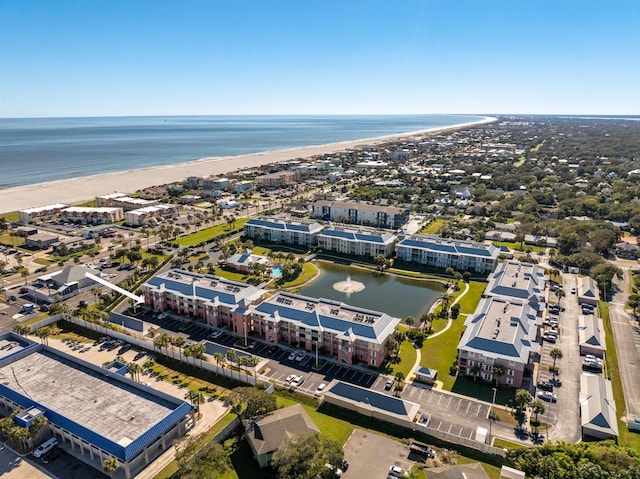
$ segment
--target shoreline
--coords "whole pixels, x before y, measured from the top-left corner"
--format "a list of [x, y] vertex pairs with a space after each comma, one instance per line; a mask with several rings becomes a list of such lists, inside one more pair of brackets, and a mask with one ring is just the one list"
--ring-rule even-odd
[[187, 162], [114, 172], [27, 185], [0, 190], [0, 214], [55, 203], [72, 204], [92, 199], [96, 196], [116, 192], [132, 193], [145, 187], [158, 186], [180, 181], [190, 176], [213, 176], [233, 172], [240, 169], [253, 168], [266, 164], [280, 162], [298, 158], [306, 159], [313, 156], [336, 152], [361, 146], [374, 145], [394, 140], [423, 135], [442, 133], [497, 121], [495, 117], [485, 117], [481, 120], [454, 125], [370, 138], [260, 152], [233, 156], [217, 157], [207, 157]]

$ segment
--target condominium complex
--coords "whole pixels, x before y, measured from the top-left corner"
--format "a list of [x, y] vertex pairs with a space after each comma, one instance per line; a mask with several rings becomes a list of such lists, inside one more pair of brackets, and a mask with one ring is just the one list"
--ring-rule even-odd
[[406, 237], [397, 244], [396, 251], [397, 259], [407, 262], [411, 262], [437, 268], [446, 268], [450, 267], [462, 271], [466, 270], [480, 273], [488, 273], [494, 270], [497, 264], [499, 255], [499, 248], [493, 245], [480, 243], [443, 238], [431, 235], [416, 235]]
[[350, 364], [359, 361], [375, 367], [380, 366], [388, 354], [387, 344], [401, 320], [383, 313], [347, 305], [343, 303], [324, 299], [320, 299], [280, 292], [257, 305], [251, 309], [250, 324], [251, 331], [258, 333], [264, 339], [275, 343], [282, 342], [293, 344], [308, 351], [315, 351], [317, 347], [322, 353], [336, 357], [338, 361]]
[[[486, 381], [517, 387], [521, 386], [525, 369], [536, 359], [539, 352], [539, 345], [536, 341], [539, 327], [543, 322], [527, 302], [519, 299], [509, 299], [501, 297], [488, 297], [481, 300], [474, 314], [469, 315], [465, 323], [466, 329], [458, 345], [459, 355], [459, 375], [477, 376]], [[495, 366], [501, 366], [504, 372], [499, 377], [496, 373]]]
[[[540, 346], [537, 342], [539, 330], [542, 324], [542, 312], [545, 308], [545, 299], [547, 280], [542, 270], [534, 265], [512, 261], [500, 264], [490, 278], [483, 298], [473, 314], [467, 317], [465, 323], [466, 329], [458, 345], [459, 355], [459, 375], [478, 376], [483, 380], [520, 388], [526, 370], [533, 371], [533, 362], [539, 359]], [[496, 374], [496, 366], [500, 366], [503, 374]]]
[[101, 224], [112, 224], [124, 219], [123, 210], [121, 207], [69, 207], [62, 210], [60, 214], [62, 220], [82, 224], [90, 224], [94, 225]]
[[409, 219], [409, 210], [390, 206], [382, 206], [356, 202], [330, 201], [320, 200], [313, 203], [313, 217], [339, 222], [371, 226], [389, 229], [398, 229]]
[[281, 171], [255, 177], [255, 184], [258, 186], [267, 187], [271, 187], [275, 188], [294, 184], [299, 176], [296, 172], [292, 171]]
[[314, 222], [299, 221], [273, 217], [260, 217], [250, 219], [244, 226], [244, 232], [245, 236], [261, 241], [286, 244], [307, 246], [316, 244], [318, 234], [325, 228], [321, 224]]
[[159, 204], [159, 200], [147, 200], [139, 198], [133, 198], [124, 193], [114, 193], [98, 196], [95, 197], [97, 207], [117, 207], [122, 208], [125, 212], [154, 205]]
[[311, 352], [317, 349], [324, 354], [332, 355], [340, 361], [350, 364], [359, 361], [376, 367], [381, 365], [388, 353], [387, 344], [401, 320], [387, 314], [324, 299], [318, 299], [281, 292], [267, 298], [266, 291], [250, 285], [231, 281], [208, 275], [201, 275], [178, 270], [173, 270], [156, 276], [143, 285], [145, 300], [154, 310], [164, 311], [170, 309], [179, 314], [200, 319], [212, 326], [225, 326], [238, 335], [255, 335], [274, 344], [289, 343]]
[[49, 205], [25, 209], [18, 212], [19, 222], [26, 224], [38, 221], [45, 221], [57, 216], [63, 209], [69, 206], [65, 204], [53, 204]]
[[342, 254], [375, 257], [379, 255], [387, 257], [393, 254], [397, 238], [395, 234], [385, 231], [360, 228], [338, 227], [328, 227], [317, 236], [318, 247], [325, 252], [333, 252]]
[[148, 224], [152, 218], [176, 218], [178, 215], [179, 209], [177, 205], [158, 204], [157, 205], [149, 206], [126, 212], [125, 215], [125, 221], [127, 225], [134, 226], [143, 226]]
[[547, 278], [542, 269], [535, 265], [516, 261], [508, 261], [499, 264], [494, 272], [489, 278], [489, 282], [485, 291], [485, 296], [494, 296], [519, 299], [527, 302], [536, 312], [540, 317], [545, 308], [545, 298], [547, 283]]

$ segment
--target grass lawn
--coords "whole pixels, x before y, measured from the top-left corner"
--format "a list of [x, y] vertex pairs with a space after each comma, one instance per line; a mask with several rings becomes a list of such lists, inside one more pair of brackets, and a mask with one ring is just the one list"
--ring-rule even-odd
[[281, 286], [286, 289], [294, 288], [302, 285], [311, 279], [315, 276], [317, 272], [317, 268], [311, 263], [304, 263], [302, 272], [299, 276], [291, 281], [285, 283]]
[[[231, 422], [236, 416], [234, 413], [227, 413], [202, 436], [200, 442], [202, 447], [211, 441], [215, 436], [219, 432]], [[170, 479], [178, 470], [178, 463], [174, 460], [155, 476], [154, 479]], [[229, 476], [233, 478], [238, 476]], [[227, 477], [226, 475], [222, 477]]]
[[2, 233], [4, 234], [0, 234], [0, 243], [14, 248], [19, 247], [24, 247], [26, 243], [24, 238], [20, 236], [14, 236], [7, 233]]
[[229, 225], [225, 223], [207, 228], [199, 231], [181, 236], [174, 242], [184, 247], [197, 245], [201, 243], [210, 241], [219, 236], [233, 232], [242, 230], [244, 225], [249, 220], [246, 218], [237, 218], [233, 228], [229, 229]]
[[220, 477], [222, 479], [272, 479], [273, 477], [265, 471], [261, 469], [255, 460], [247, 441], [242, 438], [233, 437], [224, 442], [225, 449], [229, 455], [231, 461], [232, 469]]
[[511, 442], [500, 438], [495, 438], [493, 444], [496, 447], [500, 448], [504, 448], [512, 450], [517, 449], [526, 449], [529, 447], [524, 445], [516, 443]]
[[447, 225], [448, 221], [442, 219], [438, 219], [433, 221], [428, 225], [422, 228], [417, 234], [437, 234], [441, 228]]
[[543, 253], [547, 250], [545, 247], [534, 245], [527, 245], [523, 243], [519, 242], [496, 241], [492, 241], [492, 244], [496, 246], [505, 246], [511, 249], [516, 251], [523, 252], [528, 248], [530, 248], [532, 252], [537, 253]]
[[4, 218], [9, 222], [17, 222], [19, 221], [19, 217], [18, 212], [10, 212], [8, 213], [0, 214], [0, 218]]
[[102, 245], [95, 245], [90, 248], [80, 251], [68, 254], [63, 256], [56, 254], [49, 254], [50, 259], [54, 262], [65, 261], [78, 257], [79, 258], [94, 252], [97, 253], [102, 249]]
[[37, 258], [33, 260], [35, 263], [40, 264], [46, 266], [53, 264], [56, 262], [45, 258]]
[[[317, 411], [317, 406], [301, 403], [322, 434], [344, 445], [351, 434], [354, 428], [353, 424]], [[299, 402], [290, 398], [278, 396], [277, 403], [279, 407], [288, 407]]]
[[470, 314], [474, 312], [487, 285], [487, 282], [473, 281], [469, 281], [469, 290], [466, 295], [462, 297], [458, 303], [460, 306], [460, 313], [465, 314]]
[[[485, 383], [480, 380], [474, 381], [472, 378], [464, 376], [457, 376], [454, 380], [451, 391], [460, 394], [471, 397], [490, 403], [492, 402], [493, 394], [493, 390], [491, 385]], [[496, 397], [496, 404], [509, 405], [514, 399], [516, 389], [514, 388], [501, 387], [497, 390]]]
[[425, 340], [421, 352], [421, 365], [438, 371], [438, 380], [443, 381], [443, 388], [447, 390], [451, 390], [455, 381], [455, 377], [449, 375], [449, 370], [455, 359], [457, 354], [457, 347], [461, 333], [465, 330], [463, 317], [459, 317], [452, 321], [452, 326], [444, 333], [432, 339]]
[[501, 468], [492, 465], [459, 455], [458, 454], [457, 460], [457, 464], [467, 464], [471, 463], [480, 462], [483, 468], [487, 474], [490, 479], [500, 479]]
[[394, 374], [401, 371], [407, 378], [417, 358], [417, 353], [415, 348], [411, 342], [407, 341], [403, 341], [401, 345], [399, 354], [400, 362], [394, 364], [390, 362], [385, 362], [380, 371], [385, 374], [396, 375]]
[[627, 424], [621, 421], [620, 417], [626, 413], [627, 409], [623, 391], [616, 351], [614, 338], [607, 305], [605, 301], [599, 301], [599, 312], [603, 320], [606, 335], [605, 335], [607, 351], [606, 360], [607, 371], [612, 384], [613, 394], [616, 404], [616, 408], [618, 416], [618, 423], [619, 433], [618, 442], [620, 445], [640, 450], [640, 434], [629, 431]]

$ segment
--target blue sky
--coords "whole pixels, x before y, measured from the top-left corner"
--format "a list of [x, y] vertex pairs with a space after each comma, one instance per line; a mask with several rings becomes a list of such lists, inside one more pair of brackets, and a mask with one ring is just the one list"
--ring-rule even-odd
[[640, 1], [621, 1], [496, 1], [282, 0], [175, 1], [113, 0], [0, 0], [0, 116], [96, 116], [188, 114], [312, 114], [441, 113], [634, 114], [640, 113]]

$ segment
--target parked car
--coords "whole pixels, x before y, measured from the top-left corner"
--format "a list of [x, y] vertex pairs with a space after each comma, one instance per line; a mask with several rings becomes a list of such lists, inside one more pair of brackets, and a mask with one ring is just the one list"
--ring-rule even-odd
[[219, 337], [223, 334], [221, 330], [214, 330], [208, 337], [208, 339], [215, 339]]
[[274, 345], [272, 345], [267, 349], [267, 353], [271, 355], [275, 353], [278, 349], [278, 347]]
[[537, 388], [541, 390], [546, 391], [552, 392], [554, 387], [552, 383], [547, 381], [538, 381], [537, 386]]
[[53, 437], [44, 442], [37, 448], [33, 451], [33, 455], [37, 458], [39, 458], [53, 449], [59, 444], [57, 439]]
[[297, 376], [293, 374], [289, 375], [285, 378], [286, 382], [290, 382], [294, 380]]
[[600, 363], [602, 362], [602, 359], [594, 355], [588, 354], [584, 356], [584, 360], [587, 361], [595, 362]]
[[537, 397], [545, 401], [555, 403], [557, 400], [557, 396], [551, 392], [547, 391], [540, 391], [537, 393]]
[[322, 392], [325, 389], [326, 385], [325, 383], [321, 383], [317, 388], [315, 392], [318, 394]]
[[60, 456], [62, 452], [60, 448], [58, 447], [54, 447], [53, 449], [46, 453], [42, 455], [41, 459], [44, 464], [48, 464], [59, 457]]
[[554, 335], [543, 334], [543, 340], [548, 342], [554, 344], [557, 342], [557, 337]]
[[407, 472], [403, 469], [397, 466], [391, 466], [389, 469], [388, 477], [393, 478], [402, 478], [407, 477]]
[[132, 344], [125, 344], [119, 349], [118, 354], [119, 355], [121, 355], [130, 350], [132, 346], [130, 345]]
[[386, 381], [385, 386], [385, 390], [391, 390], [391, 389], [393, 385], [395, 380], [392, 378], [390, 378]]
[[287, 358], [290, 361], [294, 361], [296, 359], [297, 355], [298, 354], [294, 351], [295, 352], [291, 352]]
[[301, 351], [296, 354], [295, 362], [300, 362], [306, 357], [306, 353], [302, 351]]
[[576, 288], [574, 287], [575, 288], [571, 288], [570, 292], [572, 293], [570, 294], [576, 294]]
[[294, 387], [299, 387], [304, 381], [304, 377], [300, 376], [296, 376], [291, 382], [291, 386]]
[[167, 318], [168, 316], [169, 315], [165, 312], [161, 312], [163, 313], [158, 314], [157, 319], [159, 320], [163, 320]]
[[602, 364], [597, 362], [594, 362], [584, 361], [582, 367], [583, 370], [588, 372], [601, 373], [602, 371]]
[[137, 352], [133, 359], [135, 361], [137, 361], [143, 358], [146, 354], [145, 352], [140, 351], [138, 352]]

